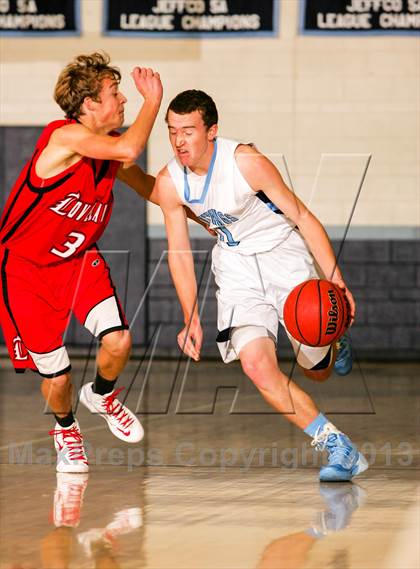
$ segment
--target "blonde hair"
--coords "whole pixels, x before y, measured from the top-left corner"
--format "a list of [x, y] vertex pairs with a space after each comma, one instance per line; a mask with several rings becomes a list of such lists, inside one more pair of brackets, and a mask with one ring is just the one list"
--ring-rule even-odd
[[77, 119], [82, 113], [81, 108], [85, 98], [89, 97], [96, 101], [100, 100], [99, 94], [101, 89], [101, 83], [104, 78], [108, 77], [115, 80], [119, 83], [121, 79], [121, 74], [118, 68], [109, 65], [110, 61], [109, 55], [105, 53], [96, 52], [89, 55], [79, 55], [72, 62], [66, 66], [59, 76], [54, 91], [54, 98], [57, 103], [64, 112], [67, 118]]

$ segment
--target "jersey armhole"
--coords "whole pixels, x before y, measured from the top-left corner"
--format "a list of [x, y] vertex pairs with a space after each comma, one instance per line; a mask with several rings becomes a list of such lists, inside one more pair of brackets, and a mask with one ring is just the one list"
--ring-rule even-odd
[[66, 119], [51, 122], [47, 125], [37, 142], [30, 164], [27, 174], [27, 183], [30, 190], [38, 193], [42, 193], [50, 191], [56, 188], [69, 178], [84, 163], [86, 163], [86, 157], [81, 156], [80, 160], [53, 176], [46, 178], [39, 177], [36, 172], [36, 164], [41, 154], [47, 146], [53, 133], [60, 128], [78, 122], [73, 119]]
[[178, 162], [174, 156], [167, 164], [166, 167], [168, 171], [169, 176], [172, 182], [177, 196], [179, 200], [181, 205], [189, 207], [184, 198], [184, 183], [183, 170]]
[[235, 153], [237, 148], [242, 145], [247, 146], [249, 146], [253, 148], [257, 148], [256, 147], [253, 142], [249, 143], [244, 143], [238, 142], [236, 146], [235, 146], [233, 158], [234, 163], [234, 167], [238, 175], [243, 183], [247, 186], [248, 190], [247, 195], [251, 197], [256, 196], [259, 190], [255, 190], [253, 189], [245, 178], [240, 169], [237, 162]]
[[40, 178], [36, 172], [36, 163], [45, 147], [41, 149], [36, 148], [35, 152], [30, 163], [27, 174], [27, 183], [30, 190], [39, 193], [44, 193], [53, 190], [69, 179], [80, 166], [84, 163], [86, 163], [86, 157], [81, 157], [78, 161], [54, 176], [47, 178]]

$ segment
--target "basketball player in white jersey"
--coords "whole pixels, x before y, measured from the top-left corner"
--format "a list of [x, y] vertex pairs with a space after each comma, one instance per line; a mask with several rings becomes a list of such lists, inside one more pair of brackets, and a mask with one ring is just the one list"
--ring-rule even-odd
[[[187, 355], [198, 361], [202, 342], [202, 331], [197, 303], [197, 288], [184, 205], [188, 206], [219, 235], [213, 251], [212, 266], [218, 290], [218, 344], [225, 363], [239, 359], [245, 373], [254, 383], [266, 401], [313, 439], [312, 445], [320, 450], [328, 449], [328, 465], [321, 468], [320, 481], [347, 481], [368, 468], [366, 460], [349, 439], [332, 424], [316, 407], [311, 398], [279, 369], [276, 353], [276, 344], [279, 320], [283, 325], [283, 306], [289, 292], [298, 284], [310, 278], [319, 277], [314, 265], [314, 258], [324, 275], [345, 291], [354, 317], [355, 304], [337, 265], [331, 244], [321, 223], [287, 187], [275, 166], [253, 146], [218, 137], [218, 114], [213, 100], [203, 91], [191, 90], [181, 93], [170, 102], [166, 117], [174, 157], [159, 174], [154, 191], [164, 214], [167, 233], [169, 266], [184, 315], [185, 326], [178, 336], [178, 344]], [[299, 364], [307, 376], [322, 382], [330, 375], [335, 356], [333, 347], [310, 347], [298, 344], [290, 337]]]

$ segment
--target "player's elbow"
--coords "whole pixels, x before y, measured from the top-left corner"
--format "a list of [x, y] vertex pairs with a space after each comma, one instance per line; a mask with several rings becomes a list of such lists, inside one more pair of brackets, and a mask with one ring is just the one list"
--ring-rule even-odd
[[143, 151], [145, 146], [145, 145], [138, 141], [135, 142], [126, 140], [123, 136], [118, 139], [116, 146], [118, 155], [118, 159], [122, 162], [127, 163], [134, 163]]
[[301, 208], [303, 209], [297, 214], [299, 215], [295, 215], [293, 220], [301, 231], [305, 231], [305, 229], [309, 229], [316, 225], [320, 224], [315, 216], [306, 208]]
[[119, 146], [118, 152], [120, 161], [126, 163], [134, 163], [138, 157], [141, 153], [142, 149], [138, 150], [134, 145], [124, 144]]

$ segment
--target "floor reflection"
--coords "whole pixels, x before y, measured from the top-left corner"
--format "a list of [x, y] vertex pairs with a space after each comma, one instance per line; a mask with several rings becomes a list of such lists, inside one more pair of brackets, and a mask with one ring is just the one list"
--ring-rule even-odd
[[[354, 484], [320, 484], [320, 493], [326, 504], [326, 509], [317, 513], [310, 527], [302, 531], [283, 536], [270, 542], [264, 550], [256, 569], [299, 569], [305, 566], [310, 552], [318, 540], [325, 538], [330, 534], [345, 530], [350, 524], [352, 515], [365, 501], [366, 493], [361, 487]], [[334, 568], [347, 567], [347, 565], [335, 565]]]
[[[128, 447], [109, 436], [108, 428], [81, 408], [78, 416], [92, 450], [90, 479], [56, 480], [55, 454], [49, 434], [51, 416], [36, 413], [39, 388], [37, 381], [16, 381], [15, 374], [3, 367], [0, 371], [0, 569], [90, 569], [94, 568], [163, 569], [418, 569], [420, 565], [419, 535], [420, 527], [418, 364], [363, 364], [363, 381], [354, 374], [349, 381], [332, 380], [324, 390], [311, 383], [311, 392], [327, 411], [340, 414], [336, 421], [364, 449], [372, 465], [354, 484], [318, 485], [318, 469], [306, 455], [307, 439], [275, 414], [253, 414], [253, 406], [231, 415], [232, 393], [219, 396], [215, 414], [180, 413], [156, 414], [153, 393], [166, 394], [167, 379], [173, 378], [173, 362], [156, 362], [148, 411], [144, 416], [147, 437], [139, 447]], [[188, 406], [212, 403], [216, 385], [236, 385], [238, 369], [213, 362], [203, 362], [193, 375], [186, 391]], [[239, 458], [230, 467], [219, 459], [226, 450]], [[75, 373], [82, 377], [84, 361], [75, 364]], [[136, 402], [141, 387], [135, 386], [131, 395]], [[376, 413], [365, 413], [370, 399]], [[186, 455], [177, 456], [178, 449], [186, 449]]]
[[[121, 559], [124, 555], [124, 545], [121, 537], [137, 532], [143, 525], [143, 512], [140, 506], [115, 508], [115, 493], [112, 498], [113, 508], [101, 507], [97, 495], [87, 493], [89, 474], [56, 473], [56, 483], [49, 518], [42, 523], [38, 518], [38, 527], [34, 527], [34, 533], [44, 533], [37, 530], [41, 526], [50, 526], [49, 530], [39, 541], [39, 552], [40, 566], [36, 560], [33, 564], [25, 559], [22, 563], [18, 563], [3, 565], [0, 561], [0, 567], [7, 569], [61, 569], [88, 567], [99, 569], [122, 569]], [[80, 528], [83, 517], [83, 512], [86, 508], [95, 511], [96, 524], [92, 524], [92, 518]], [[110, 498], [106, 492], [101, 493], [105, 507]], [[127, 499], [122, 494], [120, 501], [126, 505]], [[132, 501], [137, 502], [135, 494], [131, 493]], [[96, 477], [91, 475], [91, 485]], [[136, 538], [141, 539], [138, 532]]]
[[0, 569], [328, 569], [415, 569], [419, 567], [415, 545], [418, 541], [419, 529], [418, 503], [419, 487], [417, 472], [378, 473], [355, 484], [317, 484], [315, 470], [252, 469], [245, 473], [236, 468], [223, 472], [208, 468], [141, 468], [128, 472], [125, 468], [93, 467], [90, 475], [56, 474], [49, 467], [0, 465]]

